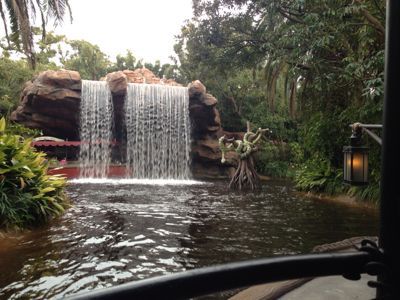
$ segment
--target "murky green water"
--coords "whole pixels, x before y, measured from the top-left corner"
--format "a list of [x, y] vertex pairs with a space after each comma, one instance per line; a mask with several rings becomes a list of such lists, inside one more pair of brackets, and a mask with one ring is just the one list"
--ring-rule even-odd
[[294, 194], [290, 186], [286, 186], [285, 182], [268, 182], [259, 193], [240, 194], [228, 192], [226, 181], [200, 185], [178, 186], [124, 185], [102, 184], [70, 184], [68, 191], [74, 205], [63, 217], [48, 226], [25, 234], [18, 238], [0, 240], [0, 299], [39, 299], [60, 298], [66, 295], [164, 274], [215, 264], [276, 255], [307, 253], [316, 245], [340, 240], [354, 236], [377, 234], [378, 218], [375, 211], [304, 198]]

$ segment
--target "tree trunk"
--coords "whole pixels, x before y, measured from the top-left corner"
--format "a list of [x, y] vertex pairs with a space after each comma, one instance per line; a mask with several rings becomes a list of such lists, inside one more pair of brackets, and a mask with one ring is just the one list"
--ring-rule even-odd
[[291, 118], [295, 118], [296, 100], [296, 84], [297, 84], [296, 80], [293, 80], [291, 85], [290, 88], [289, 106], [289, 114]]
[[230, 182], [229, 187], [231, 189], [236, 189], [240, 190], [249, 188], [249, 189], [253, 190], [260, 187], [260, 180], [258, 175], [254, 167], [254, 161], [252, 155], [245, 159], [240, 159], [237, 169], [235, 173]]

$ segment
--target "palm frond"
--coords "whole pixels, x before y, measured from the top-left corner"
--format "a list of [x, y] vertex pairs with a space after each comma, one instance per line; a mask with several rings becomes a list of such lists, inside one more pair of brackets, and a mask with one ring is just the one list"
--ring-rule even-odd
[[3, 3], [2, 0], [0, 0], [0, 15], [3, 21], [3, 25], [5, 33], [8, 46], [10, 47], [10, 40], [9, 36], [7, 23], [6, 20], [5, 12], [3, 7]]
[[[35, 68], [35, 57], [32, 32], [30, 22], [29, 9], [28, 9], [26, 1], [22, 0], [10, 0], [12, 9], [13, 13], [14, 12], [17, 24], [17, 29], [19, 32], [24, 52], [28, 59], [33, 69]], [[14, 33], [14, 28], [13, 31]]]
[[8, 13], [8, 17], [10, 24], [11, 34], [10, 36], [12, 41], [13, 41], [18, 47], [20, 43], [19, 38], [19, 26], [17, 14], [14, 10], [14, 6], [12, 4], [13, 0], [5, 0], [4, 4], [5, 2], [6, 9]]
[[67, 10], [69, 12], [71, 20], [72, 20], [71, 8], [70, 7], [68, 0], [48, 0], [44, 2], [46, 9], [48, 18], [53, 18], [54, 20], [54, 26], [56, 26], [62, 23], [64, 17]]
[[45, 15], [43, 10], [43, 6], [40, 0], [36, 0], [36, 4], [38, 9], [40, 13], [41, 18], [42, 36], [42, 41], [45, 41], [46, 37], [46, 22]]
[[73, 21], [73, 19], [71, 7], [68, 1], [69, 0], [66, 0], [66, 5], [70, 18], [70, 23], [74, 22]]

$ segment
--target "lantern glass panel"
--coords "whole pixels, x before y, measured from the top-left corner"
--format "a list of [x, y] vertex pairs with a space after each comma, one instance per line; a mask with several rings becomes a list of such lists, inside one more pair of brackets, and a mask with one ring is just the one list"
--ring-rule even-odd
[[344, 154], [344, 180], [347, 181], [351, 181], [351, 153], [347, 151], [347, 150], [345, 147]]
[[366, 152], [363, 153], [364, 165], [364, 178], [363, 182], [367, 183], [368, 181], [368, 153]]
[[352, 171], [353, 171], [352, 181], [359, 182], [363, 182], [364, 180], [364, 154], [359, 152], [354, 152], [356, 153], [352, 153]]
[[368, 147], [361, 147], [347, 146], [343, 148], [344, 156], [344, 181], [353, 184], [360, 185], [368, 183]]

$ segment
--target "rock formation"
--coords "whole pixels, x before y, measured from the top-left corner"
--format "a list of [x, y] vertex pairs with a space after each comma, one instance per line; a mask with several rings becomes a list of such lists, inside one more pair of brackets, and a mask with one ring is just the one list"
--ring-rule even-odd
[[[41, 73], [31, 81], [27, 82], [21, 95], [20, 106], [11, 114], [11, 119], [28, 127], [41, 130], [43, 134], [69, 140], [79, 140], [79, 124], [81, 80], [78, 72], [66, 70], [46, 71]], [[226, 158], [228, 163], [222, 165], [220, 161], [221, 155], [218, 144], [218, 138], [225, 134], [229, 137], [241, 138], [234, 135], [223, 132], [219, 113], [216, 107], [217, 99], [207, 92], [205, 86], [199, 81], [193, 81], [189, 86], [189, 110], [192, 123], [192, 153], [193, 159], [192, 164], [195, 177], [208, 177], [225, 176], [234, 171], [233, 167], [237, 161], [234, 153], [230, 153]], [[123, 107], [128, 83], [180, 85], [173, 80], [157, 78], [151, 71], [145, 68], [141, 68], [133, 71], [129, 70], [113, 72], [108, 74], [102, 79], [107, 81], [113, 96], [116, 138], [121, 141], [124, 135], [123, 116]]]
[[55, 71], [50, 70], [41, 73], [32, 80], [26, 83], [21, 95], [20, 104], [17, 108], [11, 115], [11, 120], [22, 124], [30, 128], [35, 128], [41, 130], [43, 134], [71, 140], [76, 140], [79, 135], [78, 130], [81, 82], [81, 78], [79, 72], [65, 70]]
[[194, 175], [198, 177], [225, 177], [234, 171], [234, 167], [237, 162], [236, 156], [233, 152], [228, 154], [226, 165], [221, 164], [220, 160], [221, 156], [221, 152], [219, 148], [218, 138], [225, 134], [222, 130], [220, 116], [216, 107], [217, 99], [207, 92], [205, 87], [199, 80], [192, 82], [189, 86], [189, 107], [190, 117], [192, 121], [192, 136], [193, 140], [192, 147], [192, 154], [193, 160], [192, 162]]

